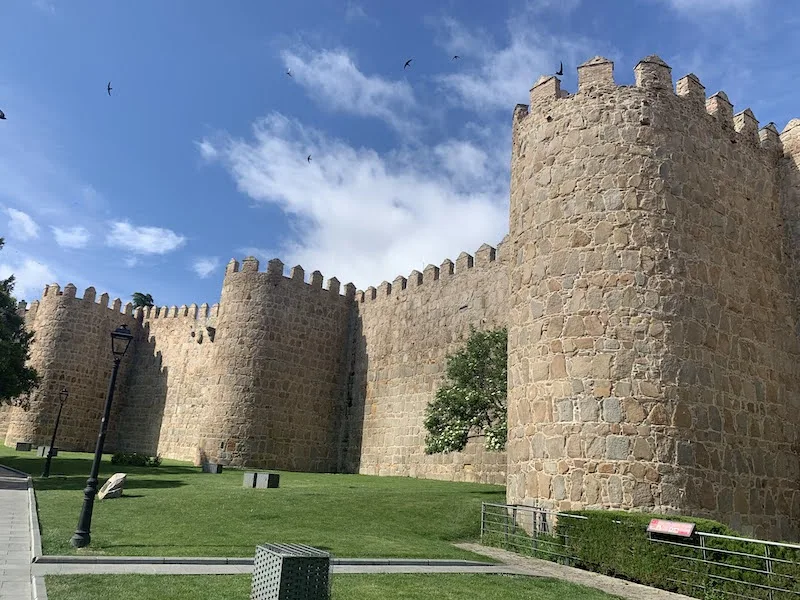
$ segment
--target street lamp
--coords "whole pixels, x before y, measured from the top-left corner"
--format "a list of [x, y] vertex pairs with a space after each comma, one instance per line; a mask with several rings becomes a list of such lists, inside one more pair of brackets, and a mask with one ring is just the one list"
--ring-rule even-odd
[[45, 478], [49, 477], [51, 463], [56, 436], [63, 406], [69, 395], [67, 388], [64, 388], [59, 394], [59, 407], [50, 446], [49, 445], [48, 453], [43, 473], [41, 478]]
[[90, 530], [94, 499], [97, 493], [98, 474], [110, 413], [116, 379], [121, 359], [126, 352], [133, 336], [124, 324], [111, 333], [114, 364], [109, 385], [95, 453], [90, 476], [84, 491], [84, 499], [77, 529], [70, 541], [72, 547], [81, 548], [87, 546], [90, 542]]

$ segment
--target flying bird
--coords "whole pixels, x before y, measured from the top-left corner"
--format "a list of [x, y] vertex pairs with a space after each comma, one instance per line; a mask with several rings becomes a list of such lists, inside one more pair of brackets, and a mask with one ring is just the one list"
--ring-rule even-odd
[[6, 120], [6, 118], [4, 113], [1, 109], [0, 111], [0, 120]]
[[109, 80], [107, 87], [107, 92], [110, 97], [111, 95], [111, 91], [113, 88], [111, 87], [111, 83]]
[[456, 55], [454, 55], [453, 58], [453, 60], [460, 59], [460, 56]]
[[404, 65], [404, 70], [409, 66], [413, 59], [414, 58], [407, 60]]
[[287, 75], [291, 77], [293, 77], [293, 75], [291, 73], [291, 69], [287, 69], [286, 74]]
[[308, 155], [307, 160], [310, 164], [311, 160], [311, 155]]
[[563, 62], [560, 62], [560, 67], [559, 71], [554, 74], [561, 76], [562, 74], [563, 76]]

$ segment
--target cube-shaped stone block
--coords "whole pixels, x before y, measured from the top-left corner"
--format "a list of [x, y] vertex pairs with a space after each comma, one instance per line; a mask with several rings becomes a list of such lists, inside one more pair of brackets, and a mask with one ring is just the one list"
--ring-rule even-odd
[[257, 473], [255, 472], [245, 472], [243, 479], [243, 488], [256, 488]]
[[[47, 457], [49, 452], [50, 448], [49, 446], [38, 446], [37, 451], [37, 457]], [[53, 448], [52, 456], [58, 456], [58, 448]]]
[[256, 488], [279, 488], [279, 479], [280, 477], [278, 473], [258, 473], [256, 480]]
[[31, 450], [32, 448], [32, 443], [28, 442], [16, 442], [15, 449], [17, 451], [26, 452]]
[[202, 472], [207, 473], [217, 474], [221, 473], [223, 469], [222, 465], [214, 463], [204, 463], [202, 466]]

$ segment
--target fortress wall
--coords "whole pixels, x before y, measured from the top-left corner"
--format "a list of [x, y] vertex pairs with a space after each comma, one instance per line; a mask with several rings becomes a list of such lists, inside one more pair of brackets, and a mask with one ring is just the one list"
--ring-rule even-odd
[[[26, 311], [26, 328], [36, 333], [31, 346], [30, 364], [36, 368], [43, 381], [31, 397], [30, 411], [15, 407], [11, 409], [5, 440], [5, 445], [12, 446], [19, 440], [41, 445], [49, 444], [58, 407], [58, 394], [65, 386], [70, 393], [63, 409], [56, 445], [61, 448], [80, 451], [94, 451], [113, 363], [110, 332], [124, 323], [135, 335], [140, 325], [133, 318], [130, 304], [126, 306], [124, 314], [120, 312], [121, 301], [117, 298], [110, 308], [108, 294], [102, 294], [97, 302], [95, 288], [87, 288], [82, 298], [77, 297], [75, 285], [69, 284], [62, 291], [56, 283], [45, 288], [43, 297]], [[119, 409], [123, 404], [131, 354], [136, 350], [132, 346], [121, 363], [107, 437], [109, 450], [113, 450]]]
[[357, 293], [357, 315], [347, 436], [344, 441], [347, 469], [365, 474], [408, 476], [463, 481], [505, 483], [506, 453], [485, 451], [483, 438], [471, 440], [464, 452], [428, 456], [424, 454], [425, 429], [423, 425], [425, 408], [434, 397], [445, 373], [446, 355], [462, 348], [471, 324], [483, 330], [505, 326], [507, 313], [507, 258], [504, 245], [496, 249], [484, 244], [473, 257], [463, 252], [454, 264], [448, 259], [439, 268], [429, 265], [422, 274], [414, 270], [408, 278], [398, 276], [393, 283], [384, 282], [377, 288]]
[[121, 421], [124, 425], [119, 437], [119, 446], [126, 451], [133, 451], [182, 460], [196, 460], [198, 447], [203, 434], [202, 425], [204, 412], [215, 397], [208, 373], [212, 366], [214, 346], [214, 329], [219, 306], [193, 305], [188, 306], [156, 307], [135, 310], [135, 314], [143, 325], [137, 344], [137, 351], [133, 360], [131, 377], [126, 392], [126, 402], [121, 411]]
[[611, 62], [597, 57], [579, 68], [579, 92], [565, 97], [556, 78], [542, 78], [531, 91], [531, 107], [518, 106], [514, 115], [510, 239], [516, 259], [510, 274], [508, 502], [537, 502], [561, 508], [600, 507], [682, 512], [716, 517], [747, 533], [793, 540], [798, 537], [798, 388], [800, 381], [796, 312], [791, 303], [777, 180], [777, 131], [759, 127], [749, 110], [735, 116], [723, 93], [708, 99], [695, 76], [680, 79], [675, 95], [669, 68], [656, 57], [648, 57], [636, 67], [636, 86], [616, 87]]
[[251, 257], [244, 260], [240, 269], [237, 260], [229, 263], [224, 280], [215, 340], [215, 357], [210, 372], [218, 386], [203, 422], [202, 450], [205, 457], [226, 464], [301, 471], [334, 471], [336, 467], [336, 423], [344, 392], [344, 358], [346, 350], [348, 317], [353, 305], [354, 287], [348, 283], [345, 296], [341, 295], [339, 280], [328, 279], [327, 290], [322, 287], [322, 274], [313, 271], [307, 284], [302, 267], [294, 267], [289, 278], [283, 276], [283, 264], [277, 259], [270, 261], [266, 273], [259, 272], [259, 261]]

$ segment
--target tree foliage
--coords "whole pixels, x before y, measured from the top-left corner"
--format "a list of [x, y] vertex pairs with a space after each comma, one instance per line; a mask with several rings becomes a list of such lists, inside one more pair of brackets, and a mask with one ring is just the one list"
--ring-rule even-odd
[[151, 294], [146, 294], [139, 292], [135, 292], [132, 296], [132, 306], [134, 309], [139, 307], [143, 308], [150, 307], [154, 306], [154, 302]]
[[[17, 314], [17, 301], [12, 295], [15, 279], [13, 275], [8, 278], [0, 281], [0, 403], [9, 403], [26, 407], [31, 393], [40, 384], [40, 378], [35, 369], [25, 365], [30, 355], [30, 343], [33, 338], [33, 333], [25, 331], [24, 318]], [[0, 250], [4, 244], [4, 239], [0, 237]]]
[[485, 436], [485, 445], [488, 450], [502, 451], [505, 447], [507, 432], [507, 329], [503, 328], [492, 331], [483, 332], [471, 327], [469, 336], [464, 347], [454, 354], [447, 357], [446, 381], [437, 391], [435, 398], [426, 408], [424, 425], [428, 432], [425, 442], [427, 454], [444, 453], [463, 450], [470, 438]]

